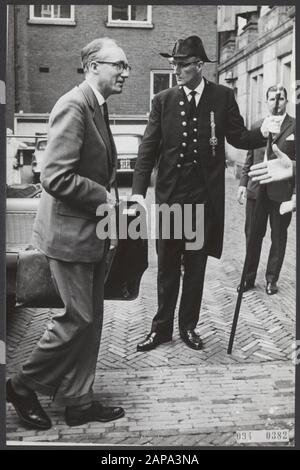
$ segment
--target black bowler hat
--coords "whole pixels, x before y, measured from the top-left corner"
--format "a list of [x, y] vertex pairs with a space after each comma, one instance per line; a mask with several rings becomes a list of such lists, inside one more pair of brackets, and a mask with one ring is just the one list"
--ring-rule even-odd
[[163, 57], [177, 59], [185, 59], [191, 57], [198, 57], [204, 62], [217, 62], [215, 61], [209, 60], [205, 52], [203, 44], [201, 39], [197, 36], [190, 36], [190, 37], [176, 41], [175, 45], [171, 54], [167, 53], [159, 53]]

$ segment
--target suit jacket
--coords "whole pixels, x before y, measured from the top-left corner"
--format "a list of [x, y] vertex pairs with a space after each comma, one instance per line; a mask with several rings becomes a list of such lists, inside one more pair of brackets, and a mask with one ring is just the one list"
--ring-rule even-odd
[[[280, 150], [287, 154], [292, 160], [295, 160], [296, 152], [296, 142], [295, 138], [296, 134], [296, 126], [295, 119], [287, 114], [284, 119], [281, 125], [280, 133], [273, 138], [273, 143], [276, 143]], [[259, 186], [260, 188], [259, 182], [253, 181], [248, 175], [251, 165], [264, 161], [265, 150], [265, 146], [262, 148], [248, 151], [246, 159], [242, 171], [240, 182], [240, 186], [244, 186], [247, 187], [247, 199], [256, 199], [258, 194]], [[281, 202], [289, 200], [295, 190], [295, 179], [266, 184], [266, 188], [267, 194], [270, 200]], [[260, 128], [263, 120], [261, 120], [253, 124], [253, 128]], [[268, 159], [272, 159], [277, 158], [272, 151], [268, 156]]]
[[44, 189], [39, 206], [33, 230], [33, 244], [49, 257], [72, 262], [96, 262], [102, 259], [104, 247], [104, 241], [97, 238], [96, 233], [96, 210], [99, 204], [106, 202], [106, 193], [115, 177], [116, 159], [116, 150], [110, 141], [107, 129], [100, 107], [94, 94], [88, 83], [84, 82], [61, 97], [55, 105], [50, 116], [49, 123], [48, 144], [46, 148], [41, 176], [41, 182]]
[[[261, 147], [264, 141], [259, 128], [249, 132], [244, 126], [244, 121], [240, 114], [233, 92], [230, 88], [210, 82], [205, 79], [205, 86], [198, 106], [201, 106], [198, 121], [198, 153], [200, 157], [201, 171], [216, 215], [215, 220], [214, 240], [210, 242], [209, 254], [217, 257], [221, 256], [223, 240], [224, 220], [224, 206], [225, 138], [236, 147], [245, 149]], [[154, 97], [148, 124], [141, 144], [133, 178], [133, 193], [145, 195], [147, 190], [152, 169], [157, 160], [156, 200], [159, 203], [167, 203], [180, 175], [177, 165], [182, 143], [185, 117], [182, 116], [182, 102], [186, 101], [184, 90], [180, 87], [176, 86], [163, 91]], [[218, 143], [214, 157], [209, 141], [211, 135], [210, 114], [211, 110], [215, 113], [216, 135]]]

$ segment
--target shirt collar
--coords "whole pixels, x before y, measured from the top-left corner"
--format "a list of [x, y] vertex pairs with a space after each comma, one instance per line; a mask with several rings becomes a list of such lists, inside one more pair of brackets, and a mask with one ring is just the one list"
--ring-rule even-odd
[[[193, 90], [200, 95], [202, 94], [204, 87], [205, 83], [203, 77], [199, 85]], [[183, 88], [186, 94], [186, 96], [188, 96], [192, 90], [186, 86], [183, 86]]]
[[286, 111], [282, 116], [282, 121], [280, 122], [283, 122], [287, 114]]
[[88, 84], [91, 88], [95, 95], [100, 107], [104, 104], [106, 100], [104, 98], [100, 92], [98, 91], [96, 87], [87, 81]]
[[281, 121], [281, 123], [283, 122], [287, 114], [286, 112], [282, 115], [274, 115], [270, 114], [269, 116], [276, 116], [277, 118], [279, 117], [281, 118], [277, 121]]

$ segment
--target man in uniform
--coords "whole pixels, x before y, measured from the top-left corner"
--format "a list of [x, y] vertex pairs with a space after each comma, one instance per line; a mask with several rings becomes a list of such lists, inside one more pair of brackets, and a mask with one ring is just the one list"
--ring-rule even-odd
[[199, 317], [206, 265], [208, 255], [220, 258], [222, 251], [224, 219], [224, 186], [225, 156], [224, 143], [225, 137], [230, 144], [243, 149], [261, 147], [265, 141], [260, 129], [247, 132], [232, 90], [226, 87], [212, 83], [202, 76], [203, 62], [211, 62], [206, 55], [201, 39], [195, 35], [177, 41], [171, 54], [161, 52], [162, 56], [168, 58], [176, 74], [177, 86], [160, 92], [154, 97], [147, 127], [140, 148], [133, 179], [132, 198], [143, 204], [153, 167], [157, 162], [156, 199], [157, 204], [190, 204], [195, 208], [196, 204], [204, 204], [205, 235], [203, 248], [195, 250], [186, 249], [186, 239], [173, 237], [166, 239], [160, 234], [157, 245], [158, 259], [158, 310], [153, 320], [150, 333], [137, 347], [137, 351], [147, 351], [156, 347], [161, 343], [172, 340], [174, 314], [179, 290], [182, 256], [184, 263], [184, 272], [181, 298], [178, 315], [180, 336], [188, 347], [198, 350], [202, 348], [201, 338], [195, 330]]

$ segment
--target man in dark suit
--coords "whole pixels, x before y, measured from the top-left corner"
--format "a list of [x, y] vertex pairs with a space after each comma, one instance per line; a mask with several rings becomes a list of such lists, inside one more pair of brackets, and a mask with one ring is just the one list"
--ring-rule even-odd
[[[282, 213], [284, 206], [279, 210], [282, 203], [290, 200], [295, 190], [295, 182], [292, 178], [285, 181], [272, 182], [259, 190], [264, 193], [260, 209], [256, 214], [258, 228], [250, 259], [245, 282], [244, 290], [248, 290], [254, 287], [261, 251], [263, 239], [266, 232], [267, 222], [269, 218], [271, 230], [271, 246], [266, 271], [266, 294], [271, 295], [278, 293], [277, 283], [284, 258], [287, 240], [287, 232], [291, 219], [291, 213]], [[276, 159], [277, 157], [270, 145], [259, 149], [249, 151], [243, 168], [237, 195], [240, 204], [247, 195], [245, 231], [247, 244], [249, 239], [254, 217], [259, 187], [259, 182], [252, 180], [249, 176], [250, 167], [261, 162]], [[281, 88], [280, 95], [277, 122], [278, 129], [273, 135], [273, 143], [293, 161], [295, 158], [295, 119], [285, 113], [288, 101], [286, 88]], [[274, 109], [277, 86], [272, 86], [267, 91], [266, 99], [268, 110], [271, 115]], [[252, 126], [256, 128], [261, 126], [262, 120]]]
[[219, 258], [222, 252], [224, 219], [224, 183], [225, 161], [224, 140], [239, 148], [255, 148], [263, 145], [264, 139], [260, 130], [247, 131], [240, 113], [232, 89], [212, 83], [202, 77], [203, 62], [210, 62], [205, 52], [201, 39], [195, 35], [186, 39], [177, 41], [171, 55], [162, 52], [161, 56], [168, 57], [176, 74], [178, 86], [163, 91], [154, 97], [147, 127], [140, 148], [133, 179], [132, 198], [143, 204], [153, 167], [157, 163], [156, 198], [157, 205], [190, 204], [194, 209], [196, 205], [204, 204], [205, 232], [203, 248], [195, 250], [187, 249], [185, 237], [168, 239], [160, 234], [157, 245], [158, 259], [158, 310], [153, 320], [150, 333], [137, 347], [137, 351], [146, 351], [172, 339], [174, 315], [179, 290], [182, 256], [184, 263], [184, 273], [181, 300], [179, 308], [179, 328], [181, 337], [188, 347], [198, 350], [202, 348], [201, 338], [195, 330], [199, 317], [206, 265], [208, 255]]
[[36, 429], [47, 429], [52, 426], [50, 419], [40, 405], [35, 391], [50, 396], [66, 408], [65, 415], [66, 423], [71, 426], [78, 425], [91, 421], [108, 421], [120, 418], [125, 414], [121, 407], [106, 407], [93, 400], [93, 385], [102, 327], [105, 267], [109, 241], [96, 232], [97, 221], [96, 212], [99, 205], [108, 204], [110, 208], [116, 203], [109, 191], [115, 179], [116, 167], [116, 151], [109, 125], [106, 99], [113, 94], [120, 94], [130, 69], [124, 51], [110, 38], [101, 38], [93, 41], [83, 48], [81, 55], [86, 78], [84, 82], [61, 97], [55, 105], [50, 115], [48, 140], [41, 177], [43, 191], [34, 227], [33, 240], [36, 247], [47, 256], [53, 280], [64, 304], [64, 310], [53, 316], [39, 342], [29, 358], [22, 367], [21, 371], [7, 382], [7, 398], [14, 406], [22, 422]]

